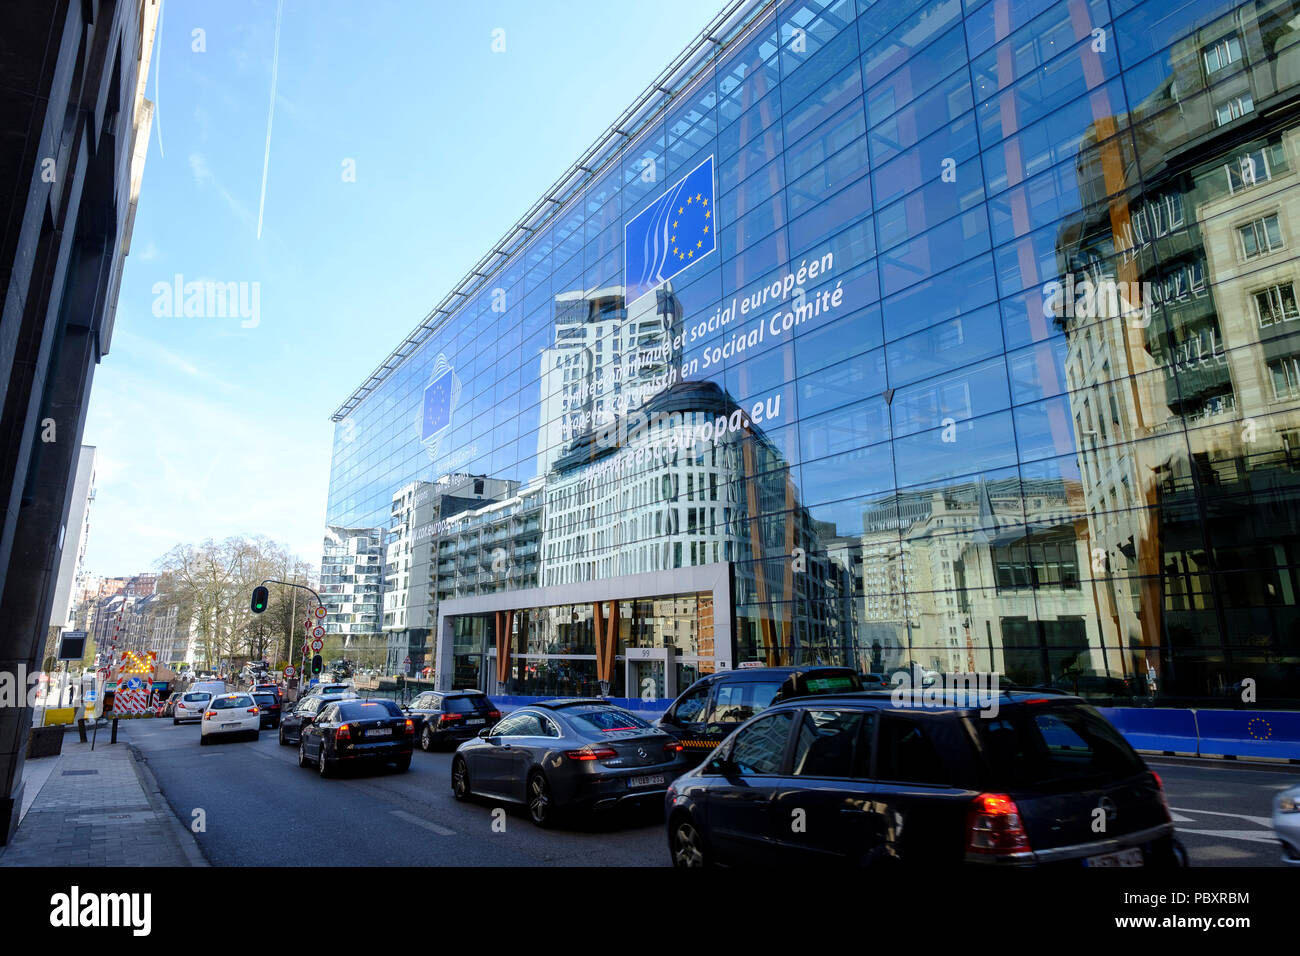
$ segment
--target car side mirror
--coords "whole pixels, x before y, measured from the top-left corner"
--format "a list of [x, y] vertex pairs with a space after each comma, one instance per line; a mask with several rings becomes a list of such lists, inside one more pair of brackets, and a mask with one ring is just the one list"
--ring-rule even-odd
[[478, 732], [477, 736], [480, 738], [487, 738], [490, 733], [490, 728], [483, 728]]

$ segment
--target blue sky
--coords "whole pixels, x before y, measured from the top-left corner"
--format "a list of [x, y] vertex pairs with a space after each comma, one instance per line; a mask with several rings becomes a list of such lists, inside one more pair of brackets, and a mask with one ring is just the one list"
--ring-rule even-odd
[[[96, 372], [84, 441], [97, 447], [97, 498], [92, 508], [85, 569], [101, 576], [147, 571], [174, 543], [264, 533], [316, 564], [320, 558], [334, 409], [715, 14], [722, 2], [659, 0], [652, 5], [594, 0], [479, 2], [284, 2], [261, 236], [258, 227], [275, 46], [276, 2], [166, 0], [146, 93], [158, 106], [109, 354]], [[251, 318], [166, 314], [177, 274], [182, 282], [242, 283]], [[504, 30], [504, 52], [492, 51], [497, 29]]]

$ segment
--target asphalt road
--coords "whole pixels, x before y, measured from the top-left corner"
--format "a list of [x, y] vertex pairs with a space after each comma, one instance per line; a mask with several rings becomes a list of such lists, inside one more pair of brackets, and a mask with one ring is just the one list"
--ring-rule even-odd
[[[655, 812], [606, 814], [579, 825], [553, 830], [538, 830], [518, 808], [501, 805], [506, 813], [495, 813], [491, 801], [457, 804], [450, 791], [450, 753], [415, 753], [410, 771], [398, 772], [390, 767], [326, 779], [296, 765], [297, 747], [279, 747], [276, 731], [264, 730], [258, 742], [224, 742], [200, 748], [198, 725], [157, 721], [124, 722], [121, 737], [140, 748], [174, 812], [195, 832], [203, 853], [213, 865], [268, 864], [308, 865], [667, 866], [669, 862], [661, 816]], [[1176, 825], [1194, 866], [1281, 866], [1280, 857], [1269, 823], [1272, 798], [1279, 790], [1300, 781], [1300, 773], [1209, 764], [1186, 765], [1153, 759], [1148, 762], [1162, 776]]]
[[174, 812], [192, 831], [200, 818], [205, 828], [194, 834], [205, 856], [215, 867], [248, 864], [286, 865], [535, 866], [543, 865], [666, 866], [670, 863], [661, 813], [604, 815], [580, 826], [546, 831], [535, 827], [521, 809], [500, 804], [507, 812], [494, 814], [492, 802], [456, 803], [450, 789], [451, 752], [415, 753], [410, 770], [401, 773], [390, 767], [322, 779], [317, 772], [297, 767], [297, 746], [279, 747], [276, 730], [263, 730], [259, 740], [221, 742], [200, 748], [197, 724], [174, 725], [168, 720], [123, 722], [121, 738], [139, 747]]

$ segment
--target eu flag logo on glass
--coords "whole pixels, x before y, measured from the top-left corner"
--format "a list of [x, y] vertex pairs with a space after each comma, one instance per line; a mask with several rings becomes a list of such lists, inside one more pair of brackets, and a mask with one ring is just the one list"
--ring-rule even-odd
[[626, 223], [624, 240], [626, 301], [632, 303], [716, 250], [717, 223], [715, 214], [714, 157], [709, 156], [644, 210]]
[[436, 376], [424, 390], [421, 435], [421, 440], [427, 442], [449, 425], [452, 411], [452, 390], [453, 370], [449, 367], [441, 374]]

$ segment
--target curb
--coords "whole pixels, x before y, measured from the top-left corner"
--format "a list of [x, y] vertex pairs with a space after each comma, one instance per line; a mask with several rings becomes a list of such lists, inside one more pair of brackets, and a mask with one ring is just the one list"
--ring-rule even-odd
[[186, 828], [167, 802], [144, 756], [136, 745], [127, 743], [133, 759], [132, 763], [150, 805], [158, 816], [169, 823], [180, 847], [190, 866], [197, 867], [210, 867], [193, 834]]
[[1212, 756], [1171, 755], [1162, 752], [1144, 751], [1137, 751], [1147, 762], [1177, 766], [1198, 767], [1212, 766], [1218, 768], [1277, 772], [1287, 774], [1300, 775], [1300, 768], [1294, 761], [1283, 758], [1269, 758], [1239, 759], [1230, 757]]

